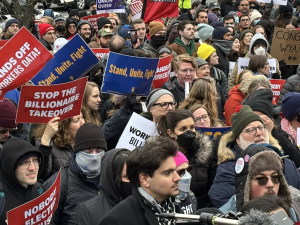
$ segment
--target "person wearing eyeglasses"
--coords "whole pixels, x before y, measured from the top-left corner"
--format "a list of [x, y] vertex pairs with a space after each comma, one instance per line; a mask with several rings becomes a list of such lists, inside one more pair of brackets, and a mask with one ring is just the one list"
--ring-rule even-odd
[[226, 204], [218, 209], [224, 213], [226, 213], [230, 211], [237, 212], [241, 210], [244, 204], [251, 200], [259, 198], [263, 196], [277, 196], [284, 200], [288, 206], [290, 218], [294, 221], [298, 221], [298, 218], [292, 204], [293, 197], [285, 177], [284, 164], [285, 159], [281, 159], [281, 153], [279, 149], [269, 145], [251, 145], [243, 151], [240, 157], [237, 158], [235, 164], [235, 193]]
[[158, 122], [157, 127], [157, 131], [160, 136], [169, 137], [176, 141], [179, 146], [179, 151], [184, 154], [192, 168], [191, 174], [192, 178], [190, 186], [190, 190], [195, 194], [197, 201], [198, 209], [206, 207], [206, 204], [210, 203], [207, 193], [210, 188], [213, 178], [213, 174], [215, 174], [215, 170], [216, 166], [212, 144], [208, 137], [204, 133], [196, 132], [195, 127], [195, 123], [193, 115], [191, 112], [185, 109], [177, 109], [167, 113], [165, 116], [161, 116]]
[[242, 14], [239, 18], [239, 19], [238, 33], [240, 33], [245, 30], [252, 30], [251, 26], [250, 25], [250, 20], [248, 14]]
[[3, 225], [7, 224], [5, 220], [7, 220], [6, 213], [8, 211], [26, 203], [40, 196], [46, 189], [43, 185], [37, 182], [39, 172], [42, 167], [43, 163], [43, 154], [39, 151], [27, 141], [20, 139], [21, 138], [12, 137], [7, 140], [1, 151], [0, 165], [0, 181], [2, 186], [1, 191], [2, 195], [1, 196], [0, 206], [2, 210], [0, 212], [0, 224]]
[[88, 45], [91, 41], [92, 27], [91, 23], [87, 20], [80, 20], [77, 25], [77, 32]]
[[39, 27], [39, 31], [40, 37], [39, 41], [50, 51], [53, 51], [53, 46], [54, 42], [56, 39], [55, 30], [53, 26], [47, 23], [42, 23], [38, 25]]
[[4, 33], [1, 38], [3, 40], [7, 40], [11, 38], [18, 32], [20, 27], [19, 26], [20, 24], [18, 20], [14, 18], [10, 18], [5, 21]]
[[[236, 112], [231, 116], [232, 131], [229, 132], [221, 136], [215, 140], [215, 147], [218, 148], [218, 166], [214, 182], [209, 190], [208, 194], [214, 206], [218, 208], [225, 204], [235, 193], [234, 181], [235, 177], [235, 160], [241, 157], [246, 148], [253, 144], [267, 144], [283, 151], [282, 147], [278, 143], [278, 142], [268, 130], [263, 118], [252, 111], [249, 105], [244, 105], [236, 108]], [[288, 184], [298, 189], [300, 184], [300, 175], [293, 161], [289, 159], [285, 159], [285, 176]]]

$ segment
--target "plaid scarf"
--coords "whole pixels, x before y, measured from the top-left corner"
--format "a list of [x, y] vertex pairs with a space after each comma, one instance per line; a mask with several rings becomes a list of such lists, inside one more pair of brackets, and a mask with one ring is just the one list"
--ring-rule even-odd
[[285, 118], [284, 117], [281, 121], [281, 129], [288, 133], [289, 134], [293, 137], [296, 143], [296, 144], [300, 144], [300, 143], [297, 143], [297, 132], [291, 125], [289, 121]]

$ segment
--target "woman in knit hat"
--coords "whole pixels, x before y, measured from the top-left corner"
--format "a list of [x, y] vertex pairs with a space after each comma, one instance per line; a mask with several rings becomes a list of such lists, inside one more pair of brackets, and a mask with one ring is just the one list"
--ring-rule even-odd
[[255, 10], [254, 10], [251, 15], [250, 20], [252, 27], [256, 26], [256, 25], [260, 20], [262, 17], [261, 13], [259, 11]]
[[77, 20], [73, 18], [67, 18], [66, 21], [66, 28], [64, 36], [67, 40], [69, 40], [74, 36], [75, 36], [77, 30], [76, 26], [77, 28]]
[[248, 53], [251, 40], [254, 34], [253, 31], [249, 30], [245, 30], [242, 32], [241, 33], [239, 37], [240, 41], [240, 57], [246, 57], [244, 56]]

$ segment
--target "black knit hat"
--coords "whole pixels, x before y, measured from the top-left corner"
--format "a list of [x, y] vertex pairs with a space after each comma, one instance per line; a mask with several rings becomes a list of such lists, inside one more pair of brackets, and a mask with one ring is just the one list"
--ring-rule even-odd
[[75, 24], [76, 28], [77, 26], [78, 20], [74, 18], [67, 18], [66, 20], [66, 24], [65, 25], [68, 30], [68, 26], [71, 24]]
[[244, 106], [238, 106], [233, 114], [231, 118], [232, 129], [233, 137], [234, 140], [238, 137], [244, 128], [250, 123], [254, 121], [260, 121], [262, 124], [263, 122], [261, 118], [261, 117], [254, 113], [251, 108], [247, 105], [242, 105]]
[[273, 104], [272, 106], [273, 92], [269, 89], [260, 89], [255, 91], [250, 95], [250, 96], [248, 100], [243, 103], [243, 105], [247, 105], [250, 106], [253, 111], [258, 111], [266, 115], [271, 119], [273, 118]]
[[227, 32], [231, 32], [230, 31], [227, 27], [221, 27], [219, 26], [215, 28], [212, 35], [213, 37], [213, 39], [223, 39], [223, 37]]
[[80, 19], [80, 14], [78, 9], [71, 9], [71, 11], [69, 13], [69, 17], [75, 16], [75, 15], [79, 17]]
[[74, 149], [74, 153], [76, 153], [83, 150], [94, 148], [101, 149], [106, 151], [107, 149], [107, 145], [102, 129], [97, 125], [93, 123], [89, 122], [83, 124], [78, 130], [76, 134], [75, 141]]
[[293, 8], [292, 4], [288, 1], [287, 0], [287, 5], [280, 5], [279, 8], [279, 14], [281, 14], [285, 12], [293, 12]]
[[106, 24], [111, 24], [111, 21], [105, 17], [100, 17], [97, 22], [98, 30], [102, 29], [102, 27]]

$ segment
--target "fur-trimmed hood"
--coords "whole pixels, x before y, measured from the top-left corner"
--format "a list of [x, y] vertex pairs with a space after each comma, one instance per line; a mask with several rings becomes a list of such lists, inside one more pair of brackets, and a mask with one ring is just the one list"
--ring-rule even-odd
[[213, 154], [213, 150], [212, 143], [209, 137], [203, 133], [197, 132], [196, 133], [196, 139], [198, 140], [199, 144], [196, 154], [196, 163], [199, 164], [209, 164]]
[[[218, 149], [218, 164], [231, 160], [235, 160], [236, 158], [235, 154], [234, 153], [227, 145], [235, 141], [233, 137], [233, 134], [231, 130], [229, 133], [224, 134], [221, 138], [219, 142]], [[277, 148], [282, 151], [282, 149], [277, 140], [272, 136], [270, 132], [267, 131], [269, 136], [269, 144]]]

